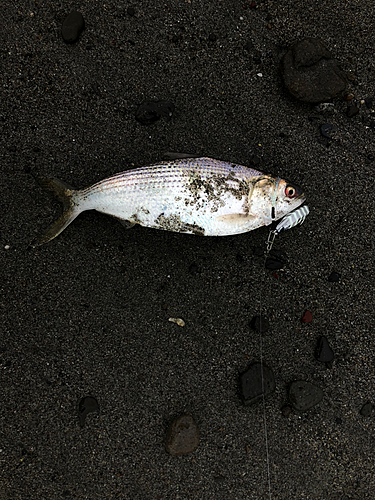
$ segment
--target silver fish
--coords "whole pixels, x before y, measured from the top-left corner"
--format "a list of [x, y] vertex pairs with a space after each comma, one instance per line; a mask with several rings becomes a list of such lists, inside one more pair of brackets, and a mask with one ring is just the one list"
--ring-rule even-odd
[[101, 181], [88, 188], [81, 190], [75, 190], [55, 179], [39, 179], [42, 185], [56, 194], [64, 206], [64, 213], [41, 238], [34, 242], [34, 246], [46, 243], [58, 235], [83, 211], [94, 210], [117, 217], [129, 227], [136, 224], [148, 227], [178, 232], [209, 236], [220, 236], [240, 234], [270, 223], [283, 217], [303, 203], [305, 198], [300, 187], [244, 166], [207, 158], [184, 158], [122, 172]]

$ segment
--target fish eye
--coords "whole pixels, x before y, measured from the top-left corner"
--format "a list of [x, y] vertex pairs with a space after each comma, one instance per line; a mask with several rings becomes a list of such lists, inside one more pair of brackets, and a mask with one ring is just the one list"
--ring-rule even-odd
[[292, 199], [293, 198], [297, 195], [297, 190], [292, 186], [290, 185], [285, 188], [285, 194], [288, 198]]

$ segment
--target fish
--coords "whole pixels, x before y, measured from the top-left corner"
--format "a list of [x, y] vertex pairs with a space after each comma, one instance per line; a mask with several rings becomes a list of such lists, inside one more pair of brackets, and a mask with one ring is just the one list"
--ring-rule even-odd
[[54, 193], [64, 206], [63, 214], [46, 232], [31, 243], [34, 247], [47, 243], [56, 237], [81, 213], [88, 210], [93, 210], [116, 217], [128, 228], [138, 224], [145, 227], [204, 236], [222, 236], [235, 235], [251, 231], [281, 218], [301, 205], [305, 200], [304, 193], [298, 185], [241, 165], [205, 157], [199, 158], [180, 158], [122, 172], [100, 181], [85, 189], [77, 190], [57, 179], [36, 178], [42, 187]]

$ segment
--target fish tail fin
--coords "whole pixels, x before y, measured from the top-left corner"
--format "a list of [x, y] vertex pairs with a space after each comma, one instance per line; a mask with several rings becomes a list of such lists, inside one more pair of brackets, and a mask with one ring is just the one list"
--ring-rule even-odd
[[34, 248], [50, 241], [60, 234], [82, 211], [78, 204], [74, 200], [77, 191], [63, 182], [56, 179], [40, 178], [36, 178], [37, 181], [43, 189], [55, 195], [63, 205], [64, 210], [62, 215], [51, 225], [44, 235], [35, 239], [31, 244]]

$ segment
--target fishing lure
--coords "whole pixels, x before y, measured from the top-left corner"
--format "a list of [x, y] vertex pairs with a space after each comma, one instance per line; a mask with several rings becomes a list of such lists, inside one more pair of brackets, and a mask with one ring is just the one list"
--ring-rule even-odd
[[280, 222], [275, 229], [270, 231], [267, 242], [267, 254], [271, 249], [277, 234], [278, 235], [281, 232], [296, 226], [302, 224], [309, 213], [309, 208], [305, 205], [286, 215]]

